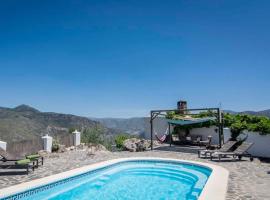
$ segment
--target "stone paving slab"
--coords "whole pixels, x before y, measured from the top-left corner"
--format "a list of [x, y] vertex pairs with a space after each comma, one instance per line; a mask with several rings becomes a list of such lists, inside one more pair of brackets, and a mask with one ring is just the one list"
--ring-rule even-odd
[[213, 163], [224, 167], [230, 171], [230, 172], [227, 196], [227, 200], [244, 200], [248, 199], [257, 200], [270, 200], [270, 174], [266, 174], [270, 169], [270, 163], [262, 163], [255, 159], [254, 163], [247, 160], [236, 162], [215, 162], [204, 159], [199, 159], [196, 154], [179, 152], [158, 150], [132, 153], [130, 152], [98, 152], [91, 156], [87, 151], [78, 150], [76, 151], [69, 151], [64, 153], [52, 154], [47, 158], [46, 157], [44, 165], [28, 175], [24, 175], [20, 174], [16, 175], [10, 175], [4, 174], [4, 170], [0, 170], [0, 189], [24, 182], [29, 181], [47, 176], [94, 163], [116, 158], [133, 157], [156, 157], [171, 158], [196, 161]]

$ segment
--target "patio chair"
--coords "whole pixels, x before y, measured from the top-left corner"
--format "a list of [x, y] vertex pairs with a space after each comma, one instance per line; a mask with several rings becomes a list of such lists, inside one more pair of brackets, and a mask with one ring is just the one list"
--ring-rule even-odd
[[15, 161], [8, 161], [0, 163], [0, 169], [26, 169], [26, 173], [29, 174], [29, 169], [33, 168], [31, 169], [34, 171], [35, 166], [33, 162], [32, 162], [28, 159], [21, 159], [23, 160], [18, 160], [14, 162]]
[[251, 147], [254, 143], [250, 143], [244, 142], [232, 152], [216, 152], [212, 154], [211, 155], [211, 161], [212, 159], [217, 157], [220, 162], [222, 160], [220, 159], [228, 156], [232, 156], [234, 160], [235, 160], [237, 156], [239, 160], [241, 160], [243, 156], [250, 157], [250, 161], [253, 161], [253, 159], [252, 155], [247, 152]]
[[216, 152], [229, 152], [232, 148], [237, 142], [235, 141], [227, 141], [224, 145], [223, 143], [223, 147], [222, 145], [221, 148], [217, 150], [199, 150], [198, 152], [198, 156], [200, 159], [202, 155], [205, 157], [209, 157], [207, 156], [211, 157], [212, 154]]
[[201, 141], [199, 141], [199, 146], [204, 146], [209, 147], [211, 145], [212, 137], [213, 136], [209, 136], [208, 135], [207, 140]]
[[193, 142], [191, 136], [187, 136], [185, 139], [187, 140], [185, 141], [187, 145], [188, 143], [190, 146]]
[[199, 136], [194, 136], [196, 137], [192, 140], [192, 144], [195, 145], [200, 145], [201, 139], [203, 137]]

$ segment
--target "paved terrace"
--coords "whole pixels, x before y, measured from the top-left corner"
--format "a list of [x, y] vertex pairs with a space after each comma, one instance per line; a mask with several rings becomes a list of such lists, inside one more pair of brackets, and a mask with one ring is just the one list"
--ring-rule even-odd
[[[179, 159], [214, 163], [210, 161], [206, 159], [199, 159], [196, 154], [185, 152], [177, 147], [168, 148], [167, 146], [153, 151], [130, 153], [132, 152], [116, 152], [112, 153], [103, 151], [97, 152], [93, 155], [90, 154], [88, 150], [79, 150], [49, 155], [45, 160], [44, 166], [39, 168], [34, 172], [32, 172], [28, 175], [20, 174], [12, 175], [1, 170], [0, 173], [0, 189], [6, 187], [39, 178], [47, 176], [94, 163], [116, 158], [133, 157], [158, 157]], [[270, 169], [270, 163], [262, 163], [256, 159], [252, 162], [246, 160], [238, 162], [232, 162], [228, 161], [222, 162], [214, 162], [216, 164], [224, 167], [230, 171], [230, 175], [229, 180], [227, 196], [227, 200], [245, 200], [249, 199], [258, 200], [270, 200], [270, 174], [266, 174]]]

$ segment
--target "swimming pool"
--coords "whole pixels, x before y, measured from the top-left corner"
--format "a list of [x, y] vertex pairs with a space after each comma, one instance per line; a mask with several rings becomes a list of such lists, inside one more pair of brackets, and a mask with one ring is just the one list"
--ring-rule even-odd
[[4, 197], [3, 199], [10, 199], [33, 200], [39, 199], [58, 200], [62, 199], [69, 200], [89, 200], [87, 199], [96, 200], [150, 200], [154, 199], [191, 200], [199, 198], [210, 176], [214, 170], [208, 166], [204, 166], [197, 164], [165, 159], [144, 159], [121, 159], [117, 161], [106, 163], [94, 169], [81, 168], [81, 174], [77, 168], [77, 173], [68, 175], [64, 173], [52, 182], [53, 179], [43, 183], [38, 184], [30, 189], [21, 189], [21, 192], [14, 192], [9, 196]]

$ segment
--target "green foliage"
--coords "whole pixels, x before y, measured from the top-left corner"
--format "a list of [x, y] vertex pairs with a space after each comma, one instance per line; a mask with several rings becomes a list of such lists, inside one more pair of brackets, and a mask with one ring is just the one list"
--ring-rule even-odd
[[81, 140], [84, 143], [89, 143], [98, 144], [102, 144], [104, 139], [104, 132], [102, 127], [98, 126], [95, 127], [91, 128], [88, 128], [83, 131], [83, 132]]
[[77, 129], [73, 127], [72, 127], [70, 128], [69, 128], [68, 132], [71, 133], [72, 133]]
[[130, 138], [130, 136], [126, 134], [118, 134], [117, 136], [116, 134], [115, 141], [116, 147], [120, 149], [123, 149], [124, 145], [123, 147], [123, 144], [125, 140]]
[[194, 115], [195, 118], [199, 118], [210, 117], [217, 117], [217, 113], [213, 112], [212, 110], [208, 110], [208, 111], [201, 112], [198, 114]]
[[89, 143], [96, 144], [100, 144], [104, 146], [109, 150], [113, 149], [112, 148], [113, 140], [110, 136], [105, 134], [105, 130], [103, 126], [97, 125], [97, 126], [90, 128], [85, 129], [83, 132], [81, 136], [81, 140], [83, 144], [84, 143], [89, 144]]
[[52, 142], [52, 152], [57, 152], [59, 150], [60, 146], [59, 141], [54, 139]]
[[171, 112], [167, 112], [166, 117], [168, 119], [175, 119], [176, 113], [173, 111], [169, 111]]
[[230, 127], [231, 131], [231, 139], [233, 140], [237, 140], [237, 138], [243, 131], [247, 129], [247, 125], [244, 121], [243, 124], [241, 121], [237, 121], [233, 123], [233, 125], [232, 123]]
[[[245, 130], [256, 132], [258, 132], [263, 135], [270, 134], [270, 120], [268, 117], [260, 116], [256, 116], [244, 114], [239, 114], [235, 115], [227, 113], [225, 113], [224, 116], [224, 126], [230, 128], [232, 133], [232, 139], [234, 140]], [[199, 124], [194, 124], [181, 127], [180, 128], [180, 129], [188, 131], [189, 130], [193, 128], [207, 127], [212, 126], [217, 124], [217, 122], [215, 121], [209, 121]], [[208, 112], [202, 112], [198, 114], [192, 115], [193, 118], [214, 117], [217, 117], [217, 113], [215, 113], [211, 111], [206, 111]], [[181, 119], [186, 115], [181, 115], [174, 112], [168, 112], [166, 116], [167, 119]], [[178, 132], [179, 128], [178, 129], [173, 132]]]
[[244, 114], [233, 115], [231, 114], [225, 114], [224, 117], [224, 123], [226, 127], [230, 127], [231, 129], [232, 134], [232, 138], [234, 138], [236, 137], [243, 132], [243, 130], [253, 131], [254, 132], [258, 132], [263, 135], [270, 134], [270, 120], [268, 117], [260, 116], [256, 116]]

